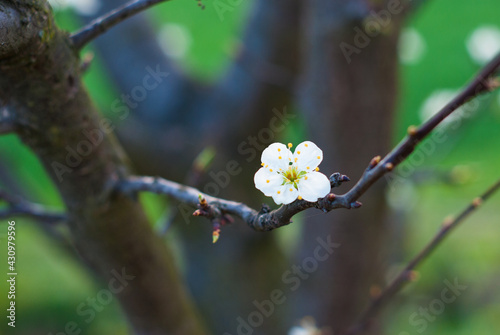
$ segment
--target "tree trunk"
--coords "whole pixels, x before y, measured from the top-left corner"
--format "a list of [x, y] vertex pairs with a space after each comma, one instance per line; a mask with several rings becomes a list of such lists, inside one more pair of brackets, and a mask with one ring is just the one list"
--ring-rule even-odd
[[[387, 2], [381, 3], [378, 8], [369, 8], [366, 1], [312, 0], [308, 9], [306, 40], [305, 74], [302, 100], [312, 139], [323, 149], [325, 159], [321, 166], [322, 171], [339, 171], [357, 181], [373, 156], [385, 154], [389, 149], [396, 97], [397, 67], [396, 47], [402, 15], [393, 15], [385, 27], [375, 36], [366, 35], [365, 46], [357, 42], [360, 28], [363, 32], [370, 19], [370, 10], [387, 10]], [[298, 264], [310, 254], [318, 244], [316, 238], [330, 236], [332, 241], [341, 244], [326, 261], [319, 263], [318, 270], [310, 274], [299, 291], [301, 300], [297, 305], [297, 316], [314, 315], [320, 325], [329, 325], [335, 332], [344, 329], [353, 323], [369, 300], [370, 287], [382, 284], [385, 254], [390, 236], [386, 222], [386, 207], [383, 184], [379, 183], [360, 199], [364, 204], [360, 209], [347, 211], [339, 210], [327, 215], [306, 216], [303, 231], [304, 241], [298, 256]], [[345, 43], [356, 48], [357, 52], [351, 53]], [[344, 187], [334, 191], [339, 194], [345, 191]]]
[[122, 151], [99, 116], [80, 80], [80, 64], [77, 52], [73, 49], [67, 34], [56, 28], [48, 2], [39, 0], [25, 1], [10, 0], [0, 4], [0, 20], [6, 29], [0, 37], [0, 99], [13, 115], [17, 133], [39, 158], [59, 190], [67, 208], [69, 216], [68, 224], [76, 246], [84, 260], [97, 272], [106, 288], [115, 293], [135, 331], [140, 334], [204, 334], [200, 324], [176, 270], [170, 253], [163, 243], [153, 232], [140, 205], [134, 200], [113, 191], [113, 184], [128, 175], [128, 168]]

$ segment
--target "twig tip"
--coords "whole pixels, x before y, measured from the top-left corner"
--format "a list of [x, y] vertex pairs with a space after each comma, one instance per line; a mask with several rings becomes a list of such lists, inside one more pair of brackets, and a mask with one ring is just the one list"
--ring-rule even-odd
[[352, 208], [356, 209], [361, 207], [362, 205], [362, 203], [358, 201], [356, 201], [350, 204], [351, 208]]
[[221, 227], [220, 223], [218, 221], [214, 220], [212, 230], [213, 228], [212, 235], [212, 243], [215, 244], [218, 240], [220, 236], [220, 231], [221, 231], [220, 227]]
[[198, 197], [200, 205], [204, 207], [208, 205], [206, 198], [201, 194], [199, 194]]
[[410, 125], [407, 130], [408, 135], [413, 137], [413, 136], [417, 135], [418, 131], [418, 128], [414, 125]]
[[475, 198], [472, 202], [472, 206], [476, 208], [480, 206], [481, 206], [481, 205], [483, 201], [484, 200], [480, 197]]
[[410, 271], [409, 271], [407, 275], [407, 279], [412, 282], [413, 282], [417, 281], [420, 277], [420, 275], [418, 271], [412, 270]]
[[486, 88], [488, 91], [492, 91], [500, 87], [500, 82], [499, 78], [495, 77], [491, 77], [487, 80], [486, 84]]
[[379, 164], [381, 160], [381, 156], [379, 155], [377, 156], [376, 156], [371, 160], [369, 166], [370, 164], [370, 168], [373, 168]]
[[450, 226], [454, 221], [454, 217], [450, 215], [451, 216], [447, 216], [443, 221], [442, 226], [445, 227], [445, 228]]

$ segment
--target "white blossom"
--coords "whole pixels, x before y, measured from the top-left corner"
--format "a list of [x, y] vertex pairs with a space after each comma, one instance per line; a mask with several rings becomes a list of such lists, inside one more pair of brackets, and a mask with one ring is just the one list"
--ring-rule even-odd
[[262, 166], [257, 172], [254, 177], [255, 186], [267, 196], [271, 196], [277, 205], [284, 204], [288, 204], [298, 199], [303, 199], [307, 201], [314, 202], [328, 194], [331, 189], [330, 182], [326, 176], [319, 172], [318, 166], [321, 162], [323, 158], [323, 151], [312, 142], [306, 141], [299, 144], [296, 148], [293, 154], [289, 149], [292, 145], [286, 146], [280, 143], [273, 143], [263, 151], [261, 158]]

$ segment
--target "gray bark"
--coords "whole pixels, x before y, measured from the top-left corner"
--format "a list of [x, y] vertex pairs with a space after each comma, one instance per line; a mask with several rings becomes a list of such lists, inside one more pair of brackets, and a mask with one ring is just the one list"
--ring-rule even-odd
[[[366, 21], [370, 14], [369, 1], [329, 1], [315, 0], [310, 2], [307, 18], [305, 70], [302, 94], [303, 108], [309, 123], [311, 137], [325, 151], [325, 159], [321, 166], [322, 171], [339, 171], [356, 181], [373, 157], [387, 152], [390, 147], [397, 82], [397, 67], [396, 48], [401, 16], [393, 16], [388, 26], [376, 37], [368, 37], [365, 48], [355, 43], [356, 33], [354, 27], [364, 29]], [[335, 332], [344, 329], [353, 323], [369, 300], [370, 286], [382, 284], [384, 261], [390, 239], [390, 234], [385, 220], [387, 211], [384, 196], [384, 184], [378, 183], [360, 199], [364, 206], [354, 211], [339, 210], [327, 215], [318, 215], [307, 218], [303, 228], [304, 242], [298, 254], [298, 262], [309, 256], [318, 244], [315, 238], [330, 236], [333, 242], [341, 244], [327, 260], [320, 263], [318, 269], [305, 281], [299, 292], [301, 300], [297, 305], [297, 316], [314, 315], [320, 325], [329, 325]], [[350, 53], [350, 64], [341, 47], [344, 42], [358, 49], [360, 53]], [[386, 9], [387, 2], [383, 2], [373, 10]], [[335, 192], [344, 193], [341, 188]]]
[[[153, 232], [140, 205], [135, 201], [113, 191], [113, 183], [128, 175], [127, 161], [120, 147], [111, 135], [104, 131], [97, 112], [81, 82], [80, 63], [66, 33], [59, 30], [54, 23], [51, 11], [46, 1], [8, 1], [0, 4], [0, 20], [4, 29], [0, 38], [0, 99], [13, 113], [17, 133], [22, 140], [37, 155], [61, 194], [68, 211], [71, 235], [81, 256], [96, 272], [105, 286], [112, 282], [116, 284], [116, 273], [124, 273], [124, 289], [116, 295], [136, 332], [142, 334], [205, 334], [177, 272], [169, 250]], [[77, 151], [73, 158], [67, 158], [70, 150]]]

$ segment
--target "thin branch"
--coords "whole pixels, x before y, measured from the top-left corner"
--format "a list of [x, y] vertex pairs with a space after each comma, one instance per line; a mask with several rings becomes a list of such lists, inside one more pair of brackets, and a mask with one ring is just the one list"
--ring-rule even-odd
[[0, 219], [9, 218], [15, 216], [21, 216], [33, 218], [43, 223], [52, 224], [67, 220], [67, 216], [61, 213], [47, 210], [44, 206], [29, 202], [19, 197], [11, 195], [0, 189], [0, 202], [2, 201], [7, 204], [6, 208], [0, 209]]
[[73, 43], [74, 47], [78, 50], [82, 49], [87, 44], [100, 35], [104, 33], [109, 29], [128, 18], [155, 5], [170, 0], [135, 0], [127, 3], [122, 6], [117, 8], [94, 20], [87, 25], [71, 35], [70, 38]]
[[[144, 191], [166, 195], [181, 202], [186, 205], [196, 208], [200, 202], [200, 196], [205, 199], [211, 207], [216, 209], [220, 215], [230, 214], [240, 218], [256, 231], [268, 231], [289, 224], [292, 216], [308, 208], [314, 207], [323, 209], [328, 205], [326, 202], [333, 200], [336, 195], [330, 194], [317, 202], [308, 202], [303, 200], [299, 200], [272, 211], [265, 205], [259, 212], [240, 202], [231, 201], [207, 195], [195, 188], [184, 185], [161, 178], [157, 177], [132, 176], [124, 180], [118, 181], [116, 186], [119, 191], [126, 194], [133, 195], [137, 192]], [[341, 183], [349, 180], [349, 178], [336, 172], [331, 178], [332, 188], [341, 184]], [[359, 206], [360, 205], [352, 205], [353, 208]]]
[[401, 290], [403, 286], [414, 278], [413, 270], [429, 256], [440, 244], [447, 235], [479, 207], [485, 201], [500, 189], [500, 179], [484, 193], [480, 196], [476, 198], [454, 219], [445, 219], [440, 229], [430, 242], [416, 255], [400, 273], [370, 304], [361, 315], [357, 324], [343, 334], [346, 335], [353, 335], [366, 330], [369, 326], [372, 319], [386, 303], [390, 299]]
[[166, 195], [183, 203], [194, 208], [199, 204], [199, 197], [200, 195], [206, 199], [211, 206], [215, 206], [225, 213], [232, 214], [241, 218], [246, 222], [250, 221], [252, 217], [258, 214], [255, 210], [242, 203], [238, 202], [221, 199], [207, 195], [203, 193], [195, 188], [187, 186], [158, 177], [149, 177], [133, 176], [121, 181], [117, 185], [118, 190], [124, 193], [132, 195], [137, 192], [144, 191]]
[[[197, 189], [160, 178], [144, 177], [132, 177], [118, 182], [117, 188], [123, 192], [130, 193], [141, 191], [147, 191], [167, 195], [195, 208], [199, 204], [198, 196], [200, 195], [206, 199], [210, 205], [219, 208], [221, 215], [230, 214], [240, 217], [244, 221], [252, 228], [257, 231], [269, 231], [289, 224], [292, 217], [296, 214], [309, 208], [316, 208], [326, 212], [339, 208], [351, 209], [360, 207], [361, 203], [357, 201], [370, 187], [384, 175], [392, 170], [409, 156], [420, 142], [427, 136], [447, 117], [467, 102], [483, 93], [490, 91], [498, 87], [498, 81], [492, 77], [500, 66], [500, 53], [488, 64], [482, 70], [466, 87], [462, 92], [430, 119], [424, 123], [420, 127], [410, 126], [408, 130], [408, 136], [404, 139], [389, 153], [383, 159], [379, 156], [372, 159], [364, 173], [354, 187], [346, 193], [342, 195], [329, 194], [316, 202], [308, 202], [304, 200], [297, 200], [290, 204], [284, 205], [272, 211], [268, 207], [264, 207], [258, 212], [242, 203], [217, 198], [204, 194]], [[338, 173], [331, 176], [332, 188], [335, 183], [335, 177], [340, 178]]]
[[358, 199], [378, 180], [384, 175], [392, 170], [409, 156], [423, 139], [427, 136], [447, 117], [467, 102], [483, 93], [496, 89], [498, 86], [498, 81], [492, 77], [500, 66], [500, 53], [481, 70], [479, 74], [468, 84], [464, 90], [430, 119], [424, 123], [420, 127], [410, 126], [408, 129], [408, 136], [401, 141], [396, 147], [379, 162], [372, 162], [355, 186], [350, 191], [343, 195], [336, 198], [335, 202], [339, 202], [343, 207], [354, 202]]

